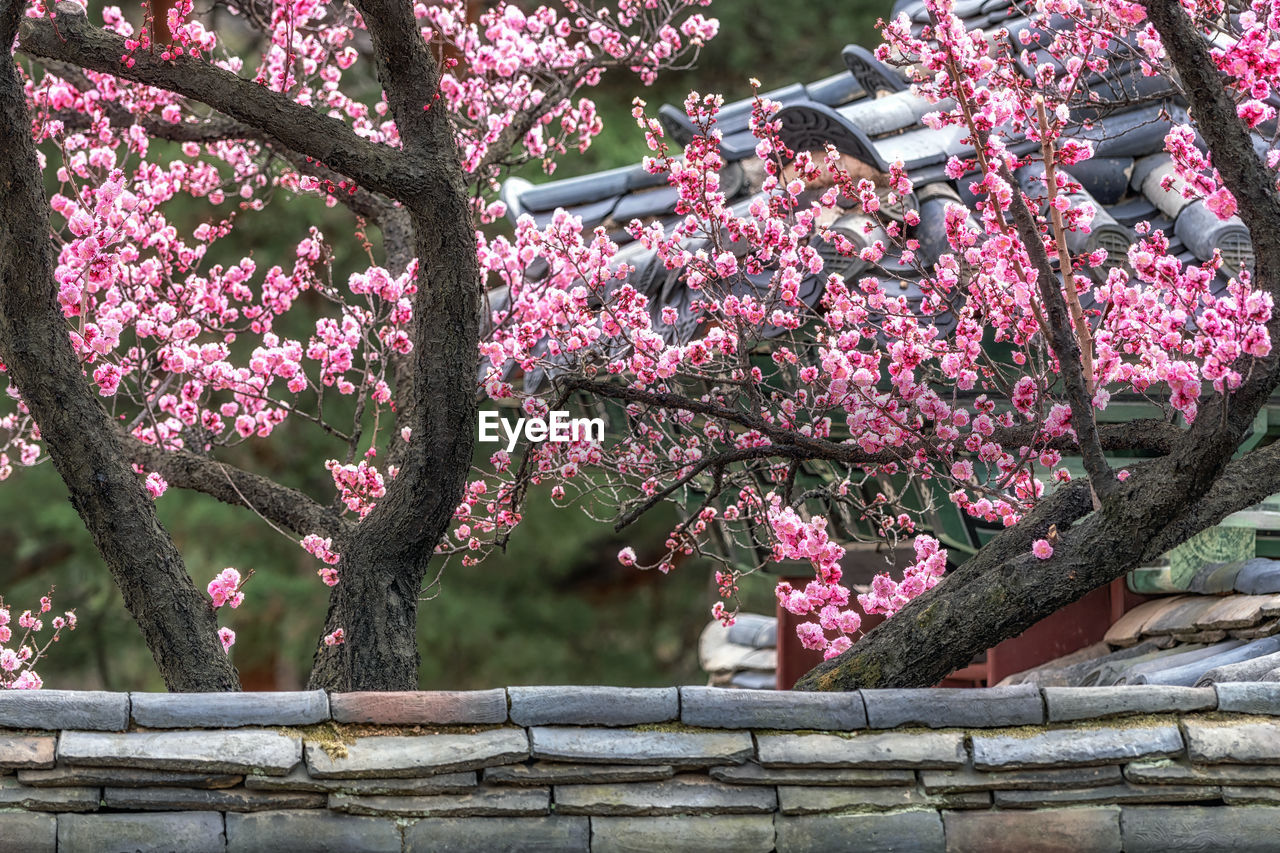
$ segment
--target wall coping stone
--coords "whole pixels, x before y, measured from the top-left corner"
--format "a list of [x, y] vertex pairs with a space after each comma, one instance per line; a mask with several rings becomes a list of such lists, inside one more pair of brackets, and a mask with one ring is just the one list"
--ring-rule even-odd
[[35, 691], [0, 691], [0, 728], [66, 729], [121, 731], [129, 727], [131, 694], [94, 691], [42, 690]]
[[133, 721], [139, 726], [150, 728], [178, 729], [185, 728], [228, 728], [246, 726], [294, 726], [320, 723], [331, 719], [328, 695], [322, 690], [272, 693], [256, 692], [203, 694], [131, 693]]
[[625, 726], [673, 721], [680, 716], [680, 699], [676, 688], [629, 688], [590, 686], [534, 686], [508, 688], [510, 721], [519, 726], [579, 725]]

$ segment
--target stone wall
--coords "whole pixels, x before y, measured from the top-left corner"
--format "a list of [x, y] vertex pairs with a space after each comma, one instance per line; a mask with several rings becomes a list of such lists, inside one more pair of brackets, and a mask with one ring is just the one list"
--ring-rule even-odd
[[1152, 687], [881, 691], [826, 695], [688, 688], [524, 687], [484, 691], [383, 694], [296, 693], [191, 695], [44, 691], [0, 693], [0, 852], [245, 851], [659, 850], [664, 851], [1081, 851], [1280, 850], [1280, 683], [1231, 683], [1212, 688]]

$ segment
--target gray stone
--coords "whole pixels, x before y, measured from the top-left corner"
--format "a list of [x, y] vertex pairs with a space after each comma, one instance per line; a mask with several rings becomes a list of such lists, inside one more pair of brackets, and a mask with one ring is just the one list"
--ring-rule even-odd
[[35, 788], [22, 785], [15, 777], [0, 777], [0, 808], [21, 808], [33, 811], [83, 812], [97, 810], [99, 802], [99, 789], [95, 787]]
[[1212, 801], [1220, 798], [1220, 790], [1215, 786], [1136, 785], [1123, 784], [1083, 788], [1061, 788], [1049, 790], [1015, 790], [994, 792], [996, 808], [1021, 809], [1082, 804], [1153, 803]]
[[606, 785], [558, 785], [555, 789], [556, 812], [567, 814], [626, 816], [650, 816], [674, 814], [738, 814], [771, 813], [777, 810], [778, 799], [773, 789], [763, 787], [726, 785], [699, 775], [685, 775], [657, 782]]
[[920, 769], [959, 767], [965, 763], [966, 756], [963, 733], [928, 732], [924, 733], [870, 733], [844, 737], [832, 735], [762, 735], [757, 738], [759, 763], [766, 767], [866, 767]]
[[158, 814], [98, 814], [88, 815], [62, 814], [57, 819], [57, 849], [64, 851], [92, 851], [96, 853], [171, 853], [176, 850], [185, 853], [223, 853], [225, 842], [223, 816], [215, 812], [186, 812]]
[[0, 728], [61, 730], [66, 729], [119, 731], [129, 728], [129, 694], [98, 691], [43, 690], [37, 691], [0, 691]]
[[676, 688], [629, 688], [586, 686], [550, 686], [546, 687], [512, 687], [508, 689], [510, 700], [510, 718], [513, 723], [523, 726], [562, 725], [588, 725], [621, 726], [672, 721], [679, 716], [679, 696]]
[[256, 772], [271, 775], [284, 775], [297, 765], [301, 757], [301, 742], [299, 738], [271, 731], [253, 730], [212, 731], [132, 732], [123, 734], [68, 731], [61, 733], [58, 746], [58, 759], [70, 764], [173, 770], [241, 773]]
[[789, 815], [818, 814], [831, 812], [882, 811], [903, 808], [987, 808], [991, 802], [990, 794], [984, 792], [964, 793], [933, 796], [924, 794], [914, 788], [851, 788], [792, 786], [778, 786], [779, 812]]
[[1019, 725], [1036, 725], [1044, 723], [1044, 708], [1039, 690], [1034, 684], [976, 689], [862, 689], [869, 726], [874, 729], [889, 729], [905, 725], [921, 725], [934, 728], [955, 727], [993, 727]]
[[1035, 734], [995, 735], [973, 734], [973, 765], [979, 769], [1010, 769], [1059, 765], [1085, 765], [1114, 763], [1134, 758], [1170, 756], [1181, 752], [1183, 747], [1181, 735], [1176, 725], [1159, 725], [1145, 727], [1054, 730]]
[[1251, 723], [1223, 724], [1189, 720], [1184, 721], [1187, 740], [1188, 757], [1195, 764], [1229, 763], [1258, 764], [1280, 764], [1280, 721], [1270, 721]]
[[1249, 806], [1126, 806], [1122, 808], [1121, 825], [1123, 848], [1127, 853], [1169, 853], [1173, 851], [1216, 851], [1229, 850], [1233, 853], [1273, 853], [1277, 848], [1277, 828], [1280, 824], [1280, 808]]
[[1265, 785], [1280, 784], [1280, 770], [1273, 766], [1225, 765], [1196, 766], [1183, 761], [1165, 760], [1129, 763], [1124, 769], [1124, 776], [1132, 782], [1147, 784], [1235, 785]]
[[240, 812], [288, 809], [309, 809], [324, 808], [328, 802], [324, 794], [290, 791], [255, 791], [242, 788], [216, 790], [192, 788], [162, 787], [132, 789], [107, 787], [103, 791], [104, 804], [109, 808], [145, 811], [170, 811], [211, 810], [225, 812]]
[[56, 741], [55, 737], [11, 735], [0, 735], [0, 770], [11, 769], [43, 769], [52, 768], [55, 763], [55, 747]]
[[329, 720], [328, 694], [318, 690], [310, 691], [262, 693], [211, 693], [191, 694], [169, 693], [130, 693], [133, 720], [137, 725], [149, 728], [228, 728], [246, 726], [287, 726], [308, 725]]
[[318, 779], [309, 775], [304, 767], [300, 767], [285, 776], [248, 775], [245, 779], [245, 787], [251, 790], [276, 791], [303, 791], [325, 793], [339, 793], [361, 795], [390, 795], [399, 796], [450, 793], [463, 793], [477, 786], [477, 773], [473, 771], [441, 774], [417, 778], [387, 779]]
[[1218, 699], [1218, 711], [1231, 712], [1253, 714], [1280, 715], [1280, 683], [1262, 682], [1225, 682], [1215, 685]]
[[747, 729], [754, 728], [783, 729], [849, 730], [867, 728], [867, 716], [859, 691], [840, 693], [803, 693], [731, 689], [711, 687], [682, 687], [680, 691], [680, 718], [685, 724], [702, 727]]
[[306, 757], [310, 775], [317, 778], [390, 778], [420, 776], [465, 770], [471, 770], [523, 760], [529, 756], [528, 737], [523, 729], [501, 728], [470, 734], [447, 734], [412, 736], [377, 736], [360, 738], [345, 747], [346, 755], [331, 757], [319, 744], [308, 741], [306, 745]]
[[550, 810], [550, 788], [479, 788], [465, 794], [421, 796], [351, 796], [333, 793], [329, 798], [329, 808], [334, 811], [360, 815], [382, 816], [386, 815], [420, 817], [482, 817], [547, 815]]
[[790, 769], [764, 768], [752, 761], [739, 766], [713, 767], [709, 771], [712, 778], [728, 783], [750, 785], [789, 785], [867, 787], [888, 786], [912, 786], [915, 782], [915, 773], [909, 770], [843, 768], [837, 769]]
[[982, 771], [966, 768], [944, 771], [921, 771], [920, 775], [925, 791], [930, 794], [975, 791], [1021, 790], [1083, 787], [1120, 784], [1123, 780], [1120, 767], [1112, 765], [1095, 767], [1049, 768], [1032, 770]]
[[485, 784], [530, 785], [602, 784], [624, 782], [658, 781], [671, 778], [675, 770], [669, 765], [614, 765], [568, 764], [549, 762], [534, 762], [530, 764], [518, 764], [487, 768], [482, 772]]
[[751, 735], [746, 732], [635, 731], [597, 728], [536, 727], [530, 729], [533, 757], [575, 762], [617, 764], [667, 764], [675, 766], [707, 766], [715, 764], [741, 763], [752, 757], [754, 750]]
[[1032, 812], [943, 812], [948, 853], [1025, 853], [1033, 850], [1039, 853], [1121, 853], [1120, 809], [1115, 807], [1047, 809]]
[[491, 724], [501, 724], [507, 721], [508, 708], [506, 691], [499, 688], [479, 691], [436, 691], [335, 693], [330, 696], [330, 709], [333, 720], [340, 722], [400, 725]]
[[0, 853], [55, 853], [57, 841], [57, 825], [54, 815], [44, 814], [17, 812], [0, 812]]
[[860, 853], [942, 853], [945, 849], [943, 824], [939, 812], [928, 810], [877, 814], [823, 815], [819, 816], [780, 816], [775, 820], [777, 849], [781, 851], [811, 853], [846, 853], [856, 850]]
[[295, 811], [257, 812], [245, 814], [230, 813], [226, 815], [227, 853], [401, 853], [401, 831], [395, 820], [344, 815], [324, 811], [302, 810]]
[[453, 819], [439, 818], [414, 822], [404, 830], [406, 853], [474, 853], [478, 851], [520, 851], [524, 853], [581, 853], [591, 847], [590, 821], [584, 817], [551, 816], [547, 817], [522, 817]]
[[153, 786], [199, 788], [226, 788], [240, 784], [246, 777], [236, 774], [187, 773], [170, 771], [122, 768], [76, 766], [58, 766], [48, 770], [21, 770], [16, 774], [21, 783], [32, 787], [89, 786], [107, 786], [136, 788]]
[[1211, 688], [1153, 685], [1131, 685], [1108, 687], [1045, 687], [1044, 692], [1050, 722], [1057, 722], [1131, 714], [1145, 714], [1213, 710], [1217, 705], [1217, 696]]
[[724, 815], [720, 816], [609, 817], [591, 818], [591, 853], [652, 853], [656, 851], [679, 851], [683, 853], [768, 853], [774, 849], [774, 821], [772, 816], [757, 815], [749, 816]]
[[[1280, 805], [1280, 787], [1264, 787], [1224, 786], [1221, 790], [1221, 797], [1227, 805], [1248, 804]], [[1274, 783], [1280, 784], [1280, 779], [1272, 779]]]

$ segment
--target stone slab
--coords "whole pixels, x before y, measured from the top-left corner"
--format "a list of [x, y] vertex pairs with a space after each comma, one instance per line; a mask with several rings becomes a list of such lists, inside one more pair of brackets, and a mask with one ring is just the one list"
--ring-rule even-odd
[[680, 713], [679, 696], [676, 688], [629, 688], [594, 686], [541, 686], [537, 687], [512, 687], [508, 689], [511, 722], [523, 726], [563, 725], [620, 726], [666, 722], [677, 719]]
[[749, 732], [663, 731], [640, 731], [599, 728], [535, 727], [530, 729], [533, 757], [572, 762], [615, 764], [668, 764], [674, 766], [704, 766], [745, 762], [754, 755], [754, 745]]
[[1187, 739], [1188, 758], [1195, 764], [1232, 763], [1253, 764], [1280, 764], [1280, 721], [1253, 722], [1232, 724], [1207, 723], [1188, 719], [1184, 723]]
[[55, 737], [11, 735], [0, 735], [0, 770], [15, 769], [43, 769], [52, 768], [55, 763], [55, 749], [56, 741]]
[[856, 788], [801, 786], [778, 786], [779, 811], [786, 815], [819, 814], [833, 812], [868, 811], [883, 811], [907, 808], [986, 808], [992, 803], [988, 792], [928, 795], [914, 788]]
[[824, 767], [863, 767], [925, 769], [959, 767], [965, 764], [966, 754], [963, 734], [950, 732], [898, 733], [863, 733], [846, 737], [831, 735], [761, 735], [757, 737], [759, 763], [764, 767], [791, 768]]
[[436, 818], [414, 822], [404, 829], [405, 853], [473, 853], [477, 851], [520, 851], [526, 853], [579, 853], [591, 847], [590, 820], [584, 817], [551, 816], [543, 817], [470, 818], [466, 819]]
[[[1221, 790], [1221, 797], [1226, 805], [1246, 805], [1250, 804], [1275, 805], [1280, 805], [1280, 787], [1240, 786], [1224, 786]], [[1280, 779], [1272, 779], [1273, 783], [1280, 783]]]
[[921, 770], [920, 775], [926, 794], [983, 791], [1050, 789], [1059, 787], [1072, 788], [1119, 784], [1124, 780], [1120, 767], [1112, 765], [1093, 767], [1050, 768], [1029, 770], [983, 771], [966, 768], [942, 771]]
[[847, 768], [831, 769], [814, 768], [804, 769], [764, 768], [752, 761], [742, 765], [710, 768], [711, 777], [722, 782], [747, 785], [788, 785], [866, 787], [911, 786], [915, 784], [915, 773], [909, 770]]
[[58, 760], [75, 765], [107, 766], [199, 772], [258, 773], [269, 775], [285, 775], [301, 761], [301, 740], [297, 737], [265, 730], [228, 730], [214, 732], [198, 731], [131, 732], [122, 734], [70, 731], [61, 733], [58, 746]]
[[1217, 697], [1212, 688], [1203, 688], [1157, 685], [1132, 685], [1109, 687], [1045, 687], [1044, 694], [1050, 723], [1131, 714], [1146, 714], [1214, 710], [1217, 706]]
[[941, 688], [916, 690], [885, 689], [862, 690], [869, 726], [874, 729], [890, 729], [906, 725], [916, 725], [934, 728], [959, 727], [975, 727], [984, 728], [1019, 725], [1038, 725], [1044, 723], [1045, 711], [1039, 690], [1033, 683], [981, 689]]
[[139, 726], [158, 729], [213, 728], [223, 729], [246, 726], [293, 726], [319, 723], [329, 720], [328, 696], [323, 690], [262, 693], [207, 693], [195, 694], [134, 692], [130, 694], [133, 721]]
[[16, 776], [22, 784], [34, 787], [87, 786], [106, 786], [135, 788], [146, 787], [226, 788], [240, 784], [246, 777], [237, 774], [190, 773], [173, 771], [126, 768], [75, 766], [57, 766], [47, 770], [19, 770]]
[[576, 764], [536, 761], [531, 763], [507, 765], [487, 768], [482, 772], [485, 784], [524, 785], [537, 786], [551, 784], [559, 785], [657, 781], [672, 778], [675, 769], [669, 765], [616, 765]]
[[226, 815], [227, 853], [401, 853], [401, 830], [394, 819], [359, 817], [314, 810], [259, 812], [244, 814], [230, 813]]
[[506, 722], [508, 710], [506, 690], [498, 689], [477, 691], [437, 691], [333, 693], [330, 697], [330, 713], [336, 722], [399, 725], [498, 724]]
[[299, 767], [286, 776], [251, 775], [244, 777], [245, 787], [250, 790], [271, 791], [299, 791], [323, 793], [341, 793], [359, 795], [388, 795], [399, 796], [450, 793], [463, 793], [477, 786], [477, 773], [473, 771], [440, 774], [416, 778], [384, 779], [318, 779], [309, 775], [304, 767]]
[[679, 851], [683, 853], [768, 853], [774, 849], [774, 821], [771, 815], [723, 815], [719, 816], [619, 817], [591, 818], [591, 853], [652, 853], [656, 851]]
[[318, 778], [391, 778], [428, 775], [475, 769], [523, 760], [529, 756], [528, 737], [523, 729], [501, 728], [470, 734], [445, 734], [414, 736], [379, 736], [360, 738], [345, 747], [346, 755], [330, 756], [319, 744], [308, 741], [306, 745], [306, 761], [311, 776]]
[[947, 853], [971, 853], [978, 850], [987, 853], [1025, 853], [1032, 850], [1042, 853], [1121, 853], [1120, 809], [1115, 807], [1045, 809], [1034, 812], [943, 812]]
[[1280, 770], [1274, 766], [1260, 766], [1223, 764], [1215, 765], [1194, 765], [1184, 760], [1175, 761], [1165, 760], [1134, 762], [1125, 766], [1124, 775], [1129, 781], [1140, 784], [1209, 785], [1239, 786], [1252, 785], [1270, 785], [1280, 783]]
[[774, 790], [765, 787], [728, 785], [697, 775], [685, 775], [658, 782], [590, 785], [559, 785], [555, 787], [556, 812], [567, 814], [621, 816], [654, 816], [672, 814], [736, 814], [773, 813], [778, 808], [778, 798]]
[[1121, 828], [1123, 848], [1127, 853], [1169, 853], [1173, 851], [1206, 851], [1229, 850], [1233, 853], [1273, 853], [1276, 849], [1277, 828], [1280, 824], [1280, 808], [1249, 806], [1124, 806], [1121, 813]]
[[680, 720], [688, 725], [713, 728], [748, 729], [809, 729], [846, 731], [867, 728], [867, 717], [860, 691], [833, 693], [804, 693], [731, 689], [711, 687], [681, 687], [680, 692]]
[[19, 808], [34, 811], [80, 812], [96, 811], [99, 804], [99, 789], [95, 787], [35, 788], [21, 784], [15, 777], [0, 777], [0, 809]]
[[129, 728], [129, 694], [98, 691], [42, 690], [36, 691], [0, 691], [0, 728], [63, 730], [68, 729], [120, 731]]
[[1218, 711], [1267, 715], [1280, 715], [1280, 683], [1264, 682], [1225, 682], [1216, 684], [1214, 688], [1217, 692]]
[[223, 853], [225, 846], [223, 816], [215, 812], [185, 812], [157, 814], [95, 814], [91, 815], [63, 814], [57, 818], [57, 849], [64, 851], [92, 851], [96, 853], [171, 853], [176, 850], [185, 853]]
[[444, 817], [484, 817], [545, 815], [550, 812], [550, 788], [481, 788], [463, 794], [423, 796], [354, 796], [335, 794], [329, 795], [329, 810], [352, 814], [375, 816]]
[[1136, 758], [1169, 756], [1182, 752], [1184, 742], [1176, 725], [1157, 725], [1144, 727], [1073, 729], [1054, 730], [1037, 734], [993, 735], [976, 734], [972, 736], [974, 766], [979, 769], [1010, 769], [1064, 765], [1090, 765], [1114, 763]]
[[224, 812], [241, 812], [289, 809], [318, 809], [327, 806], [326, 794], [291, 791], [257, 791], [238, 788], [228, 790], [170, 787], [134, 788], [103, 788], [102, 797], [106, 807], [120, 810], [169, 811], [210, 810]]
[[1004, 809], [1024, 809], [1082, 804], [1157, 803], [1214, 801], [1220, 798], [1220, 789], [1215, 786], [1149, 785], [1122, 783], [1115, 785], [1081, 788], [1059, 788], [1048, 790], [1021, 790], [997, 791], [994, 796], [996, 807]]
[[56, 853], [57, 839], [57, 828], [55, 815], [24, 812], [0, 812], [0, 853]]
[[852, 850], [861, 853], [942, 853], [945, 849], [943, 822], [937, 811], [928, 810], [877, 814], [802, 816], [780, 816], [775, 820], [777, 849], [781, 851], [803, 851], [807, 853], [847, 853]]

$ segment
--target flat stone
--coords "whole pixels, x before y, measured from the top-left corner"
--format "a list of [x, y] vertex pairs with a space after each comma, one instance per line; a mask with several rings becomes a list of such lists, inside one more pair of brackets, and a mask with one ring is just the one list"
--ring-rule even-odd
[[108, 808], [147, 811], [170, 811], [211, 810], [225, 812], [241, 812], [286, 809], [311, 809], [324, 808], [328, 802], [325, 794], [290, 791], [256, 791], [239, 788], [226, 790], [168, 787], [143, 788], [137, 789], [108, 787], [103, 790], [103, 799]]
[[517, 764], [486, 768], [483, 772], [485, 784], [532, 785], [605, 784], [609, 783], [655, 781], [671, 778], [675, 770], [669, 765], [614, 765], [568, 764], [549, 762], [534, 762], [530, 764]]
[[335, 693], [330, 696], [330, 710], [333, 720], [340, 722], [396, 725], [499, 724], [507, 722], [507, 692], [501, 688], [478, 691], [439, 691]]
[[843, 737], [832, 735], [762, 735], [757, 738], [759, 763], [766, 767], [864, 767], [922, 769], [959, 767], [965, 764], [966, 756], [963, 733], [944, 732], [912, 733], [870, 733]]
[[783, 814], [795, 815], [858, 811], [881, 811], [903, 808], [985, 808], [990, 806], [991, 798], [987, 792], [962, 793], [933, 796], [921, 793], [914, 788], [845, 788], [798, 786], [778, 786], [779, 811]]
[[328, 695], [323, 691], [309, 691], [254, 693], [204, 693], [196, 694], [135, 692], [130, 694], [133, 721], [138, 725], [149, 728], [215, 728], [222, 729], [246, 726], [291, 726], [313, 724], [329, 720]]
[[439, 818], [414, 822], [404, 830], [406, 853], [473, 853], [477, 851], [520, 851], [530, 853], [563, 853], [567, 851], [587, 851], [591, 845], [590, 821], [585, 817], [552, 816], [548, 817], [523, 817], [451, 819]]
[[1145, 784], [1234, 785], [1271, 785], [1280, 780], [1280, 773], [1274, 766], [1224, 765], [1193, 765], [1184, 760], [1174, 761], [1165, 759], [1153, 761], [1133, 762], [1124, 767], [1124, 776], [1131, 782]]
[[228, 788], [239, 784], [246, 778], [238, 774], [193, 773], [125, 768], [74, 766], [57, 766], [48, 770], [19, 770], [16, 776], [21, 783], [32, 787], [93, 786], [106, 786], [135, 788], [144, 787]]
[[227, 853], [344, 853], [401, 853], [401, 830], [394, 819], [359, 817], [314, 810], [294, 811], [257, 812], [245, 814], [230, 813], [226, 815]]
[[754, 755], [754, 746], [749, 732], [628, 731], [599, 728], [536, 727], [530, 729], [533, 757], [576, 762], [616, 764], [667, 764], [675, 766], [703, 766], [744, 762]]
[[1045, 790], [1015, 790], [994, 792], [996, 808], [1021, 809], [1082, 804], [1111, 804], [1131, 802], [1150, 803], [1212, 801], [1220, 798], [1220, 790], [1215, 786], [1136, 785], [1122, 783], [1115, 785], [1072, 789], [1068, 788]]
[[592, 686], [549, 686], [545, 687], [512, 687], [508, 689], [510, 700], [510, 718], [513, 723], [524, 726], [561, 725], [588, 725], [621, 726], [665, 722], [677, 719], [679, 715], [679, 696], [676, 688], [627, 688]]
[[1096, 767], [1050, 768], [1030, 770], [981, 771], [970, 768], [942, 771], [923, 770], [920, 775], [926, 793], [951, 793], [955, 792], [1073, 788], [1120, 784], [1123, 780], [1121, 769], [1113, 765]]
[[1167, 756], [1180, 753], [1183, 747], [1181, 734], [1174, 724], [1142, 727], [1083, 729], [1065, 729], [1025, 735], [988, 735], [976, 734], [972, 736], [974, 766], [979, 769], [1010, 769], [1059, 765], [1085, 765], [1115, 763], [1134, 758]]
[[710, 768], [711, 777], [722, 782], [747, 785], [789, 785], [862, 787], [893, 786], [912, 786], [915, 781], [915, 773], [908, 770], [843, 768], [837, 769], [792, 769], [764, 768], [752, 761], [742, 765]]
[[1123, 848], [1127, 853], [1169, 853], [1173, 851], [1212, 851], [1229, 850], [1233, 853], [1273, 853], [1276, 849], [1276, 828], [1280, 823], [1280, 808], [1252, 806], [1124, 806], [1121, 813], [1121, 829]]
[[528, 737], [523, 729], [500, 728], [471, 734], [448, 734], [413, 736], [378, 736], [361, 738], [346, 746], [346, 756], [330, 757], [318, 743], [306, 742], [306, 757], [310, 775], [317, 778], [391, 778], [417, 776], [476, 769], [526, 759], [529, 754]]
[[772, 816], [722, 815], [718, 816], [618, 817], [599, 817], [591, 819], [591, 853], [651, 853], [658, 850], [679, 851], [683, 853], [768, 853], [774, 849], [774, 820]]
[[36, 691], [0, 691], [0, 728], [61, 730], [66, 729], [119, 731], [129, 728], [129, 694], [98, 691], [43, 690]]
[[941, 853], [945, 850], [943, 822], [937, 810], [897, 812], [893, 813], [807, 816], [780, 816], [775, 820], [777, 849], [781, 851], [802, 851], [806, 853], [847, 853], [852, 850], [862, 853]]
[[[1280, 787], [1238, 786], [1224, 786], [1221, 790], [1221, 797], [1227, 805], [1246, 804], [1280, 805]], [[1280, 783], [1280, 778], [1272, 778], [1272, 783]]]
[[685, 724], [702, 727], [744, 729], [760, 728], [777, 729], [808, 729], [844, 731], [867, 728], [867, 717], [860, 692], [828, 693], [800, 693], [784, 691], [765, 691], [701, 687], [681, 687], [680, 692], [680, 718]]
[[547, 815], [550, 810], [550, 788], [478, 788], [466, 794], [422, 796], [352, 796], [336, 793], [329, 796], [329, 810], [360, 815], [381, 816], [385, 815], [427, 817], [483, 817]]
[[43, 769], [52, 768], [55, 763], [55, 751], [56, 739], [52, 737], [12, 735], [2, 735], [0, 739], [0, 770], [11, 769]]
[[970, 853], [977, 850], [986, 853], [1022, 853], [1032, 850], [1042, 853], [1119, 853], [1121, 849], [1120, 809], [1115, 807], [1045, 809], [1033, 813], [992, 811], [976, 812], [943, 812], [943, 819], [948, 853]]
[[1188, 755], [1192, 763], [1201, 764], [1230, 763], [1253, 764], [1280, 764], [1280, 721], [1271, 721], [1225, 725], [1189, 720], [1184, 721], [1187, 738]]
[[271, 775], [285, 775], [301, 760], [301, 739], [276, 732], [256, 730], [135, 732], [123, 734], [67, 731], [60, 735], [57, 758], [69, 764], [191, 771], [244, 773], [255, 772]]
[[651, 816], [673, 814], [736, 814], [773, 813], [778, 808], [778, 797], [772, 789], [756, 786], [726, 785], [699, 775], [685, 775], [657, 782], [605, 785], [558, 785], [555, 789], [556, 812], [567, 814], [625, 816]]
[[1241, 568], [1235, 580], [1235, 588], [1237, 592], [1255, 595], [1280, 593], [1280, 560], [1264, 558], [1255, 558], [1245, 562]]
[[1218, 702], [1218, 711], [1231, 712], [1253, 714], [1280, 715], [1280, 683], [1264, 682], [1225, 682], [1216, 684], [1214, 688], [1217, 692]]
[[99, 790], [95, 787], [38, 788], [24, 786], [15, 777], [0, 777], [0, 808], [20, 808], [33, 811], [84, 812], [97, 810], [99, 803]]
[[22, 812], [0, 812], [0, 853], [56, 853], [57, 837], [57, 823], [54, 815]]
[[1203, 688], [1157, 685], [1133, 685], [1108, 687], [1045, 687], [1044, 691], [1049, 721], [1054, 722], [1101, 718], [1110, 716], [1212, 710], [1217, 707], [1217, 696], [1211, 688]]
[[93, 851], [97, 853], [170, 853], [181, 850], [185, 853], [223, 853], [225, 846], [223, 816], [216, 812], [185, 812], [157, 814], [98, 814], [88, 815], [62, 814], [57, 818], [57, 842], [59, 851]]
[[994, 727], [1020, 725], [1038, 725], [1044, 723], [1044, 707], [1039, 690], [1033, 683], [978, 689], [942, 688], [916, 690], [888, 689], [862, 690], [869, 726], [874, 729], [889, 729], [905, 725], [921, 725], [933, 728], [956, 727]]
[[301, 791], [323, 793], [340, 793], [360, 795], [415, 795], [465, 792], [477, 786], [477, 773], [473, 771], [440, 774], [418, 778], [384, 779], [318, 779], [309, 775], [304, 767], [300, 767], [285, 776], [248, 775], [245, 779], [245, 787], [251, 790], [274, 791]]

